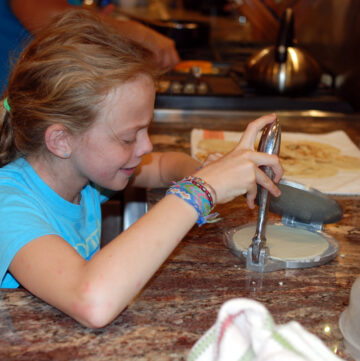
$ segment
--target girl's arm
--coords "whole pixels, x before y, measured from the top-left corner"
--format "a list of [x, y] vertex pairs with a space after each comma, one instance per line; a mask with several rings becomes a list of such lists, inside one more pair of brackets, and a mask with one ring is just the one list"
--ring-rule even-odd
[[[198, 217], [194, 208], [183, 200], [173, 195], [167, 195], [140, 219], [101, 250], [87, 263], [70, 245], [58, 236], [50, 235], [38, 238], [25, 245], [15, 256], [9, 269], [15, 278], [30, 292], [66, 313], [86, 326], [95, 327], [103, 327], [114, 319], [130, 302], [148, 281], [195, 223]], [[265, 116], [252, 123], [245, 132], [237, 148], [229, 154], [199, 170], [195, 175], [204, 179], [216, 190], [218, 203], [223, 203], [243, 194], [247, 194], [248, 204], [252, 208], [256, 192], [256, 184], [260, 184], [277, 197], [280, 193], [275, 184], [260, 170], [259, 166], [269, 166], [273, 169], [276, 182], [282, 177], [282, 169], [277, 156], [252, 151], [256, 135], [265, 125], [274, 121], [274, 116]]]
[[163, 153], [153, 152], [143, 157], [142, 163], [136, 173], [136, 176], [132, 185], [139, 187], [144, 187], [155, 188], [166, 187], [173, 181], [178, 181], [186, 176], [194, 174], [198, 170], [201, 165], [202, 164], [185, 153], [175, 152], [167, 152]]
[[10, 271], [20, 284], [32, 293], [46, 302], [54, 306], [86, 326], [96, 328], [104, 326], [113, 320], [130, 302], [143, 287], [195, 223], [197, 218], [197, 214], [193, 207], [175, 196], [171, 195], [166, 197], [155, 206], [132, 226], [99, 251], [89, 262], [85, 261], [68, 243], [58, 236], [51, 235], [38, 238], [25, 245], [15, 256], [10, 267]]

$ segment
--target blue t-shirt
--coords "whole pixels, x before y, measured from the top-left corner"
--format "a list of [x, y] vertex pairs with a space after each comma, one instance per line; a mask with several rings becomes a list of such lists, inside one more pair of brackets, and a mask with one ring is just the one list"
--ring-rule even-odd
[[51, 189], [38, 175], [28, 162], [24, 158], [20, 158], [0, 169], [0, 282], [1, 288], [16, 288], [19, 284], [8, 271], [8, 267], [16, 254], [21, 248], [32, 240], [45, 235], [58, 235], [68, 242], [82, 257], [88, 260], [99, 250], [101, 231], [101, 203], [107, 200], [108, 196], [101, 193], [97, 188], [90, 184], [81, 191], [81, 200], [79, 205], [68, 202]]

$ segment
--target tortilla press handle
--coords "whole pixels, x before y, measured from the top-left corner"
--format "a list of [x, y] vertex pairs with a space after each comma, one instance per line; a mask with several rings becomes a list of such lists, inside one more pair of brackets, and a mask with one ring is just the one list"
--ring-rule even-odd
[[[251, 251], [251, 262], [258, 264], [260, 259], [264, 262], [264, 257], [260, 257], [261, 251], [266, 252], [267, 250], [265, 247], [266, 241], [265, 232], [270, 195], [267, 189], [260, 186], [259, 189], [259, 212], [257, 221], [256, 232], [252, 240], [252, 244], [249, 248], [249, 253]], [[270, 154], [279, 154], [281, 138], [281, 129], [278, 118], [275, 121], [264, 128], [258, 147], [258, 151]], [[271, 167], [265, 166], [261, 168], [269, 178], [273, 179], [274, 175]]]

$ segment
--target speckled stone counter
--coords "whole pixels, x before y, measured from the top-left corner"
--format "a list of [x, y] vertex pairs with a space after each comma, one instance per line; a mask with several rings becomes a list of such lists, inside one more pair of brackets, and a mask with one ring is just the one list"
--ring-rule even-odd
[[[286, 270], [263, 274], [248, 271], [224, 245], [224, 232], [233, 227], [255, 221], [258, 210], [249, 210], [242, 196], [230, 203], [217, 207], [223, 218], [219, 223], [193, 228], [140, 294], [118, 318], [108, 326], [100, 330], [86, 329], [62, 313], [40, 301], [24, 290], [0, 290], [0, 360], [68, 361], [73, 360], [185, 360], [189, 350], [198, 338], [214, 323], [220, 306], [227, 300], [238, 297], [248, 297], [261, 302], [269, 309], [277, 323], [284, 323], [295, 320], [301, 323], [306, 329], [320, 337], [331, 349], [347, 360], [353, 360], [345, 350], [338, 324], [339, 316], [348, 303], [350, 288], [356, 277], [360, 275], [360, 197], [336, 197], [344, 211], [344, 217], [339, 223], [325, 226], [325, 230], [339, 241], [340, 248], [338, 256], [328, 264], [310, 269]], [[151, 131], [155, 136], [156, 149], [188, 149], [189, 130], [191, 126], [238, 130], [243, 128], [247, 121], [247, 115], [238, 121], [225, 121], [215, 126], [215, 122], [173, 123], [160, 122], [154, 124]], [[288, 119], [284, 117], [283, 129], [287, 131], [293, 130], [320, 132], [345, 128], [355, 143], [360, 144], [359, 120], [312, 119], [304, 125], [306, 118]], [[148, 193], [150, 205], [160, 198], [164, 190], [153, 190]], [[270, 214], [270, 220], [277, 220], [278, 216]]]

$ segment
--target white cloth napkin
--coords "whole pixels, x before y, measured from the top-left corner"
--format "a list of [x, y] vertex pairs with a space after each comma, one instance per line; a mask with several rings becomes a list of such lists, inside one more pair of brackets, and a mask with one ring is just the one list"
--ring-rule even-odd
[[216, 323], [198, 340], [189, 353], [187, 361], [294, 361], [337, 361], [342, 360], [331, 352], [319, 338], [305, 330], [298, 322], [292, 321], [283, 325], [276, 325], [267, 309], [260, 302], [244, 298], [230, 300], [223, 304], [219, 312]]

